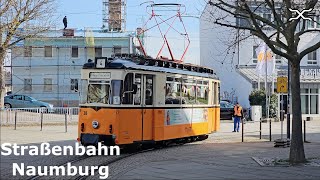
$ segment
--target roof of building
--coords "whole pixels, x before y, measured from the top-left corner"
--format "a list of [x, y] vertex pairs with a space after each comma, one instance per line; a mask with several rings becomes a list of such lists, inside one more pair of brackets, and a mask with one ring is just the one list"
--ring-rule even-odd
[[[320, 66], [301, 66], [300, 81], [300, 82], [305, 83], [320, 83]], [[259, 80], [259, 76], [256, 72], [255, 66], [241, 66], [237, 68], [237, 71], [247, 80], [251, 83], [254, 82], [258, 82]], [[275, 75], [273, 77], [275, 83], [277, 80], [277, 76], [287, 76], [287, 67], [278, 67], [275, 71]], [[265, 76], [260, 76], [260, 82], [261, 82], [265, 81]], [[272, 76], [268, 76], [268, 81], [271, 82], [272, 80]]]

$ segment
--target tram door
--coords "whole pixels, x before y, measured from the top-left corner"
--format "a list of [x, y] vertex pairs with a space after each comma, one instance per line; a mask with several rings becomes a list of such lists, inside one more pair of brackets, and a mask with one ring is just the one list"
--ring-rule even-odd
[[154, 79], [153, 75], [150, 75], [136, 74], [136, 78], [140, 77], [141, 80], [139, 84], [137, 84], [138, 89], [138, 93], [140, 91], [142, 97], [141, 100], [141, 109], [142, 117], [141, 121], [142, 121], [141, 125], [142, 125], [141, 139], [142, 141], [151, 140], [153, 139], [153, 131], [152, 133], [153, 127], [152, 129], [153, 121], [153, 114], [154, 108], [153, 110], [154, 90]]

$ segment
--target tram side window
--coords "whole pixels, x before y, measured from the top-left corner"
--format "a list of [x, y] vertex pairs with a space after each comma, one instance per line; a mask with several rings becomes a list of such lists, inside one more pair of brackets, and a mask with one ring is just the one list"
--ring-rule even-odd
[[212, 86], [211, 87], [212, 89], [210, 94], [211, 96], [211, 105], [215, 105], [215, 100], [216, 102], [215, 98], [216, 100], [216, 94], [215, 96], [216, 92], [215, 85], [214, 84], [216, 83], [212, 82]]
[[134, 105], [140, 105], [141, 103], [141, 74], [135, 74], [135, 79], [134, 81], [137, 86], [137, 91], [135, 95], [134, 93]]
[[181, 78], [167, 77], [166, 86], [166, 91], [165, 104], [181, 104]]
[[185, 102], [185, 104], [195, 104], [196, 102], [196, 83], [194, 79], [192, 78], [183, 78], [182, 81], [182, 102]]
[[109, 96], [110, 86], [109, 84], [89, 84], [88, 89], [88, 103], [101, 103], [108, 104], [109, 100]]
[[121, 103], [126, 104], [131, 104], [132, 106], [133, 102], [133, 95], [135, 95], [131, 92], [129, 91], [132, 91], [133, 87], [133, 73], [128, 73], [125, 78], [124, 85], [124, 93], [123, 102]]
[[122, 81], [120, 80], [112, 80], [112, 92], [111, 90], [112, 94], [112, 95], [110, 99], [111, 100], [111, 104], [117, 104], [117, 105], [121, 103], [121, 97], [122, 85]]
[[218, 100], [217, 104], [220, 104], [220, 83], [218, 83], [218, 92], [217, 90], [218, 94], [217, 96], [219, 97], [217, 98]]
[[208, 81], [199, 81], [198, 79], [197, 84], [197, 104], [203, 104], [207, 105], [208, 103], [208, 92], [209, 90]]
[[146, 105], [152, 105], [153, 103], [153, 79], [152, 75], [146, 75], [146, 83], [145, 102]]

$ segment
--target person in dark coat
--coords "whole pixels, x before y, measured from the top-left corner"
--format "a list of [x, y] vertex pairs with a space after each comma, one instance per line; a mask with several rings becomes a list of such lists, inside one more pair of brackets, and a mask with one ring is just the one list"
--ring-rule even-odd
[[63, 19], [64, 29], [68, 28], [67, 27], [67, 19], [66, 15]]

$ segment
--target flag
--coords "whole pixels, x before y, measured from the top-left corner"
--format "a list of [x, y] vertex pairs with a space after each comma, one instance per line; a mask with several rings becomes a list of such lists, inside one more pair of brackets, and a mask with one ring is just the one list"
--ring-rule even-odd
[[[275, 67], [275, 60], [273, 56], [272, 57], [272, 52], [270, 48], [269, 49], [265, 43], [261, 43], [256, 49], [257, 58], [256, 73], [260, 75], [266, 75], [264, 74], [271, 75], [274, 73]], [[266, 70], [266, 64], [267, 66], [267, 73]], [[266, 62], [267, 60], [267, 64]]]
[[95, 58], [95, 48], [94, 35], [91, 29], [90, 28], [86, 28], [85, 31], [85, 42], [87, 50], [87, 55], [88, 59], [90, 59], [94, 60]]

